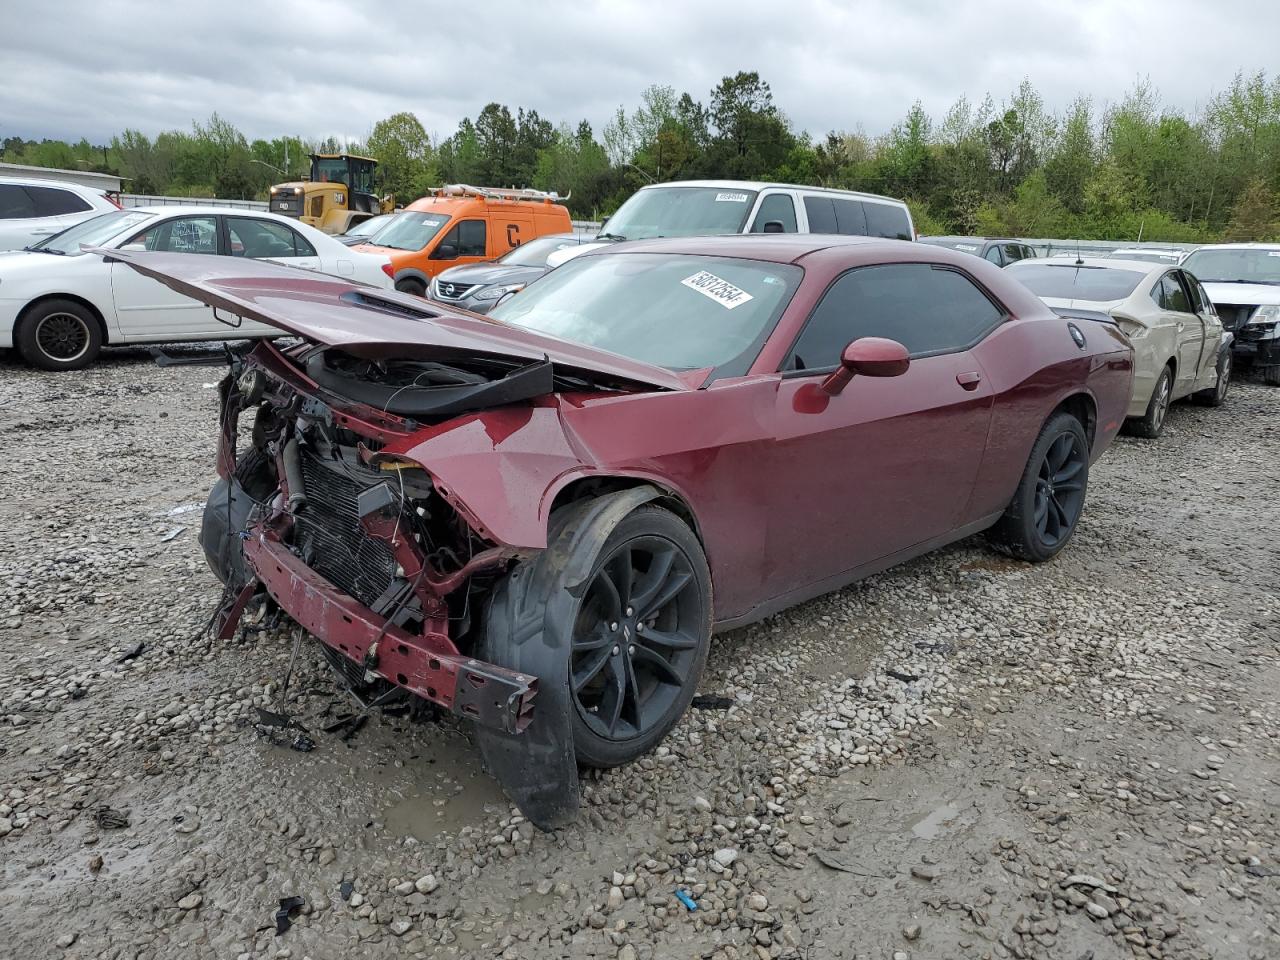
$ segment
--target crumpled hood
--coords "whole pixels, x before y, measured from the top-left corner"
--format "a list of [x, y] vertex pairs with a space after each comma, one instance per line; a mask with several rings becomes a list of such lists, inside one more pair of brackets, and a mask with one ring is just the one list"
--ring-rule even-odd
[[254, 260], [208, 255], [122, 251], [90, 247], [93, 252], [124, 263], [184, 295], [214, 307], [215, 316], [232, 327], [235, 316], [258, 321], [364, 358], [443, 358], [475, 355], [533, 361], [548, 359], [564, 372], [581, 371], [668, 390], [689, 390], [691, 386], [670, 370], [576, 343], [536, 333], [415, 297], [305, 270]]
[[1213, 303], [1233, 305], [1280, 305], [1280, 285], [1264, 284], [1207, 282], [1201, 281], [1202, 285]]

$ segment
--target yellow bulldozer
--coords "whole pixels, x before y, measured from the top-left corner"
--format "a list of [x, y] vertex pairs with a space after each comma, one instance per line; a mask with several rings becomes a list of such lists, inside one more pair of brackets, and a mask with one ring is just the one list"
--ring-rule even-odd
[[303, 222], [334, 235], [346, 233], [351, 227], [375, 215], [392, 212], [395, 199], [390, 195], [379, 198], [375, 191], [375, 173], [378, 161], [371, 158], [348, 154], [317, 154], [310, 154], [310, 176], [304, 180], [278, 184], [270, 188], [269, 208], [271, 212], [299, 219]]

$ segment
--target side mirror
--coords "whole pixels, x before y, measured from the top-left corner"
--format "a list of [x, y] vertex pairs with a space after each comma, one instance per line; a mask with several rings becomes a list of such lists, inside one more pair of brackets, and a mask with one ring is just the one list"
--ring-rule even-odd
[[458, 255], [457, 247], [451, 244], [441, 244], [431, 254], [430, 259], [437, 260], [447, 260], [456, 259]]
[[838, 395], [846, 388], [856, 374], [871, 377], [895, 377], [906, 373], [910, 363], [909, 352], [903, 344], [891, 339], [875, 337], [864, 337], [853, 341], [846, 346], [841, 357], [841, 366], [824, 380], [821, 386], [822, 391], [830, 396]]
[[781, 221], [771, 220], [764, 223], [763, 228], [763, 233], [785, 233], [785, 226]]

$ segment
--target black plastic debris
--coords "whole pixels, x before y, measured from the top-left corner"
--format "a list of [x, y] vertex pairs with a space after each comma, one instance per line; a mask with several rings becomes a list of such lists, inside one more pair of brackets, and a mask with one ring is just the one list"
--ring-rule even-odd
[[145, 642], [139, 641], [119, 658], [118, 662], [123, 663], [136, 658], [145, 650]]
[[699, 695], [694, 697], [691, 702], [691, 706], [697, 709], [726, 710], [733, 706], [736, 702], [734, 698], [715, 695]]
[[94, 821], [100, 829], [106, 830], [126, 828], [131, 824], [127, 812], [116, 810], [106, 805], [101, 805], [94, 813]]
[[350, 880], [342, 880], [339, 886], [339, 892], [341, 897], [344, 901], [348, 901], [354, 892], [354, 883]]
[[919, 680], [921, 676], [902, 672], [892, 669], [885, 669], [886, 675], [903, 683], [909, 683]]
[[296, 720], [289, 716], [259, 707], [256, 708], [258, 716], [258, 724], [265, 727], [290, 728], [305, 730]]
[[305, 903], [304, 898], [300, 896], [279, 899], [279, 908], [275, 914], [276, 930], [275, 936], [280, 936], [288, 930], [297, 914]]
[[356, 713], [343, 716], [323, 728], [324, 733], [342, 733], [341, 739], [345, 742], [349, 742], [360, 729], [364, 726], [368, 719], [368, 713]]
[[299, 752], [310, 752], [315, 749], [315, 743], [310, 737], [300, 732], [289, 744], [290, 748]]

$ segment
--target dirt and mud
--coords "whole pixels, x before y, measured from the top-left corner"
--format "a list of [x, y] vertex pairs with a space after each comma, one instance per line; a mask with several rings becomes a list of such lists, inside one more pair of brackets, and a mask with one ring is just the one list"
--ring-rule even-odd
[[[1221, 410], [1177, 404], [1159, 442], [1123, 439], [1093, 468], [1083, 526], [1063, 556], [1043, 567], [1011, 562], [972, 540], [718, 639], [695, 707], [656, 753], [626, 768], [585, 776], [580, 822], [554, 834], [539, 834], [518, 816], [483, 770], [465, 724], [396, 713], [324, 731], [351, 712], [313, 644], [304, 643], [283, 704], [279, 687], [292, 653], [288, 631], [252, 631], [230, 643], [210, 642], [202, 632], [220, 592], [196, 543], [200, 505], [212, 478], [218, 368], [156, 368], [142, 350], [109, 350], [101, 364], [75, 375], [46, 375], [0, 359], [0, 956], [31, 958], [486, 957], [733, 958], [1280, 958], [1280, 448], [1280, 390], [1241, 382]], [[306, 730], [284, 730], [258, 725], [257, 707], [289, 712]], [[288, 897], [302, 898], [280, 933], [276, 915]]]

